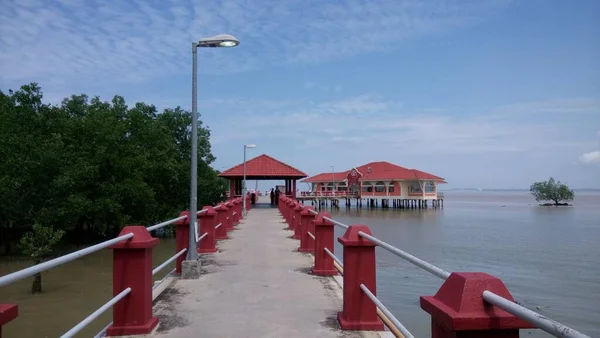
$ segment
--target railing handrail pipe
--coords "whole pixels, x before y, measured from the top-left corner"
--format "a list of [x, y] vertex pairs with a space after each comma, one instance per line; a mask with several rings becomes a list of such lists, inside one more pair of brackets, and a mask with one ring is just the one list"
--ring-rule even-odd
[[526, 321], [536, 326], [546, 332], [557, 337], [564, 338], [592, 338], [567, 326], [542, 315], [538, 313], [509, 300], [490, 291], [484, 291], [482, 296], [485, 301], [502, 309], [521, 319]]
[[23, 279], [44, 271], [69, 262], [98, 251], [120, 242], [127, 240], [133, 237], [133, 233], [129, 233], [110, 240], [105, 241], [89, 247], [73, 252], [27, 268], [0, 277], [0, 287], [10, 284], [18, 280]]
[[393, 246], [372, 236], [361, 231], [357, 233], [362, 237], [367, 239], [381, 247], [405, 260], [422, 269], [442, 279], [446, 280], [450, 276], [450, 272], [444, 270], [434, 265], [416, 257]]
[[147, 227], [148, 232], [153, 231], [159, 229], [166, 226], [177, 222], [183, 220], [187, 218], [187, 216], [179, 216], [179, 217], [162, 222], [151, 226]]
[[186, 252], [187, 252], [187, 248], [184, 248], [161, 264], [157, 267], [152, 270], [152, 275], [154, 275], [159, 272], [170, 263], [177, 259], [180, 256]]
[[369, 298], [387, 317], [404, 336], [406, 338], [415, 338], [410, 332], [385, 306], [364, 284], [360, 284], [361, 289]]
[[60, 337], [61, 338], [68, 338], [72, 337], [83, 329], [93, 321], [99, 317], [111, 307], [130, 293], [132, 290], [129, 286], [127, 288], [114, 297], [99, 308]]

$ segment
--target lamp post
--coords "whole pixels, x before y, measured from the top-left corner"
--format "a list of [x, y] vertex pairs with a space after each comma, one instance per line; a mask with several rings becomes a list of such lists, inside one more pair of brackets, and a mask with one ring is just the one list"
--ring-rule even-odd
[[334, 193], [335, 186], [335, 174], [334, 167], [333, 165], [329, 166], [332, 168], [332, 193], [334, 196], [335, 192]]
[[244, 147], [244, 152], [243, 173], [243, 189], [242, 193], [243, 209], [243, 215], [245, 216], [247, 215], [246, 200], [247, 189], [246, 186], [246, 150], [249, 148], [256, 148], [256, 144], [245, 144]]
[[236, 47], [240, 42], [233, 36], [225, 34], [220, 34], [213, 37], [203, 38], [198, 41], [192, 43], [192, 55], [193, 59], [192, 72], [192, 98], [191, 127], [192, 131], [191, 142], [191, 172], [190, 195], [190, 222], [189, 248], [186, 255], [186, 260], [198, 260], [197, 245], [195, 237], [195, 231], [197, 219], [197, 165], [198, 155], [197, 144], [198, 140], [197, 119], [197, 47]]

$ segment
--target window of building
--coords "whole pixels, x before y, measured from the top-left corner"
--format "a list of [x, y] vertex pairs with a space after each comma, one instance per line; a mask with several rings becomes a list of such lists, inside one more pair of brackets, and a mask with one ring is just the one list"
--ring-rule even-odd
[[391, 193], [395, 191], [394, 188], [394, 184], [395, 183], [391, 182], [388, 187], [388, 192]]
[[376, 183], [375, 187], [375, 191], [378, 192], [385, 192], [385, 186], [384, 182], [380, 181]]
[[327, 187], [327, 191], [333, 191], [334, 189], [334, 183], [328, 183]]
[[369, 185], [363, 185], [362, 188], [362, 192], [372, 192], [373, 190], [373, 186]]
[[432, 182], [427, 182], [425, 185], [425, 192], [428, 193], [435, 193], [435, 184]]

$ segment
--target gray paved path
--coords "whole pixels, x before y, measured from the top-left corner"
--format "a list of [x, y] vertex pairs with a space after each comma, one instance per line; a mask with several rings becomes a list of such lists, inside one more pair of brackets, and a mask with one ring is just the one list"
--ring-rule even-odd
[[173, 286], [162, 295], [155, 307], [155, 313], [159, 316], [161, 323], [154, 337], [317, 337], [366, 337], [367, 333], [340, 331], [337, 325], [336, 314], [341, 308], [338, 286], [333, 279], [313, 276], [308, 273], [313, 261], [312, 256], [295, 252], [300, 242], [289, 238], [293, 232], [284, 230], [285, 225], [276, 208], [257, 208], [250, 211], [248, 217], [229, 234], [231, 239], [218, 242], [219, 253], [203, 257], [203, 269], [207, 271], [197, 280], [177, 280]]

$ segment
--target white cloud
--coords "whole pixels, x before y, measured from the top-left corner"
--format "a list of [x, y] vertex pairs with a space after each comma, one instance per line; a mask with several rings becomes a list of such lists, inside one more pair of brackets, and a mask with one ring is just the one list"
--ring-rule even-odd
[[[538, 151], [546, 149], [589, 147], [590, 143], [571, 137], [577, 133], [577, 128], [572, 128], [573, 133], [569, 133], [569, 121], [558, 123], [551, 119], [528, 118], [523, 115], [505, 114], [505, 109], [501, 107], [470, 116], [437, 108], [414, 111], [404, 108], [401, 103], [383, 100], [376, 95], [365, 95], [340, 100], [313, 104], [299, 101], [282, 109], [264, 109], [258, 105], [252, 103], [253, 111], [242, 116], [236, 114], [230, 121], [224, 120], [219, 125], [227, 126], [234, 122], [254, 130], [265, 130], [270, 132], [260, 135], [277, 138], [282, 142], [290, 141], [295, 146], [304, 148], [323, 147], [331, 143], [337, 145], [351, 145], [353, 150], [372, 152], [378, 149], [402, 153], [479, 154]], [[578, 121], [578, 115], [569, 115], [573, 124]], [[521, 106], [534, 105], [523, 102]], [[573, 110], [566, 105], [565, 110]], [[217, 126], [215, 133], [221, 132]], [[225, 137], [221, 142], [228, 142]], [[587, 110], [581, 112], [586, 115]]]
[[301, 0], [271, 1], [264, 0], [222, 1], [215, 0], [196, 2], [181, 0], [151, 2], [136, 0], [119, 2], [54, 0], [2, 0], [0, 4], [0, 79], [3, 83], [20, 84], [34, 80], [46, 85], [54, 85], [59, 82], [75, 86], [93, 82], [97, 84], [116, 83], [136, 84], [159, 77], [189, 73], [191, 42], [201, 37], [221, 33], [232, 33], [241, 40], [240, 46], [231, 50], [202, 49], [200, 72], [227, 73], [272, 66], [276, 64], [323, 62], [365, 53], [393, 48], [404, 40], [447, 33], [477, 23], [505, 7], [507, 0], [460, 0], [440, 1], [403, 0], [339, 1]]
[[580, 162], [584, 163], [585, 164], [595, 164], [600, 165], [600, 151], [591, 151], [593, 152], [588, 152], [581, 155], [580, 158]]

